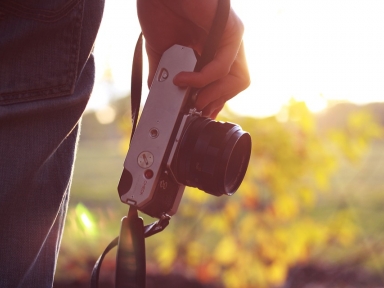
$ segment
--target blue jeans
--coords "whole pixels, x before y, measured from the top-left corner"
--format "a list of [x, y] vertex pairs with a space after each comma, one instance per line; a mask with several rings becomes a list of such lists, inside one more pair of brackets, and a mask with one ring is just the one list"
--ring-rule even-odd
[[94, 62], [91, 52], [100, 23], [104, 4], [102, 0], [0, 0], [0, 287], [52, 287], [55, 268], [67, 207], [77, 140], [79, 132], [79, 122], [93, 87], [94, 77]]

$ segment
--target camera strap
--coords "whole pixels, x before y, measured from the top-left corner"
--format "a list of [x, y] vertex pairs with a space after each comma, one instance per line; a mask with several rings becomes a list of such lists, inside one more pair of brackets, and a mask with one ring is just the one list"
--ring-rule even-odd
[[[164, 230], [169, 223], [170, 218], [167, 214], [154, 223], [145, 226], [142, 218], [138, 216], [138, 212], [135, 206], [130, 206], [127, 216], [122, 219], [120, 232], [120, 236], [115, 238], [106, 248], [96, 262], [91, 275], [91, 288], [98, 288], [99, 276], [103, 259], [111, 249], [118, 246], [116, 260], [115, 288], [145, 288], [146, 269], [145, 248], [145, 238], [151, 236]], [[209, 33], [201, 55], [198, 59], [194, 71], [198, 72], [214, 58], [221, 38], [224, 32], [230, 9], [230, 0], [219, 0], [215, 16]], [[131, 84], [131, 113], [132, 127], [131, 140], [132, 140], [137, 124], [140, 107], [142, 88], [142, 41], [142, 32], [137, 41], [135, 49], [132, 67]], [[193, 90], [190, 95], [197, 91]]]

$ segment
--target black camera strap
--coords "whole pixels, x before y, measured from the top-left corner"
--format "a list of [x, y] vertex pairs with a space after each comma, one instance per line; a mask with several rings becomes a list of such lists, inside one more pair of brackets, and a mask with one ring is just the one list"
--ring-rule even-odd
[[[106, 248], [97, 261], [93, 269], [91, 277], [91, 288], [98, 288], [99, 275], [103, 259], [110, 250], [117, 246], [115, 288], [145, 288], [146, 267], [145, 250], [145, 238], [153, 235], [164, 230], [169, 223], [170, 217], [165, 215], [155, 223], [145, 226], [142, 218], [138, 216], [138, 212], [135, 206], [130, 206], [127, 216], [122, 218], [120, 236], [115, 238]], [[207, 64], [212, 61], [216, 53], [219, 43], [224, 31], [230, 10], [230, 0], [219, 0], [215, 16], [201, 56], [199, 57], [194, 71], [199, 72]], [[132, 127], [131, 140], [132, 140], [137, 124], [140, 107], [142, 87], [142, 34], [140, 34], [136, 44], [132, 66], [131, 85], [131, 109]]]

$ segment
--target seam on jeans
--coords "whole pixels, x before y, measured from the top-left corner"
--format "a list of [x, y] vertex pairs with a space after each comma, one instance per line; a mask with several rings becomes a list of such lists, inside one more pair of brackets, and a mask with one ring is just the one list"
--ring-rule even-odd
[[[83, 24], [84, 5], [84, 1], [75, 0], [81, 4], [72, 12], [74, 12], [72, 29], [68, 40], [70, 44], [68, 73], [63, 84], [54, 86], [27, 90], [4, 93], [0, 93], [0, 105], [8, 105], [22, 102], [47, 99], [68, 96], [74, 92], [75, 84], [77, 80], [80, 49], [81, 34], [81, 28]], [[14, 96], [18, 94], [18, 98]]]
[[[69, 43], [72, 43], [71, 48], [70, 58], [70, 63], [72, 63], [72, 69], [70, 69], [70, 75], [68, 75], [68, 81], [69, 83], [71, 79], [75, 79], [74, 80], [70, 89], [72, 94], [75, 88], [75, 84], [77, 80], [77, 77], [79, 73], [79, 66], [78, 68], [81, 47], [80, 46], [81, 39], [82, 33], [83, 20], [84, 10], [84, 1], [82, 1], [79, 6], [76, 12], [76, 16], [77, 20], [73, 26], [73, 34], [72, 32], [73, 37], [72, 41]], [[74, 33], [79, 30], [78, 34]]]
[[[15, 92], [0, 94], [0, 105], [4, 105], [34, 100], [43, 99], [47, 98], [43, 96], [55, 95], [48, 98], [54, 98], [68, 95], [68, 84], [70, 84], [70, 80], [67, 80], [65, 84], [42, 89], [25, 90], [21, 92]], [[19, 95], [19, 97], [15, 98], [14, 95]], [[69, 77], [66, 78], [70, 79]]]
[[54, 22], [58, 20], [65, 16], [81, 1], [79, 0], [72, 0], [56, 11], [40, 9], [36, 9], [28, 7], [12, 1], [0, 1], [0, 7], [4, 11], [12, 14], [18, 16], [26, 18], [43, 22]]

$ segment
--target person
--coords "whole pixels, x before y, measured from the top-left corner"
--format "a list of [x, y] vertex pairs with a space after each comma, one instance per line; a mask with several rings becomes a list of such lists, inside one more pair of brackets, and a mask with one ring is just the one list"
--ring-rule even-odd
[[[40, 0], [27, 3], [21, 0], [2, 0], [0, 4], [0, 239], [0, 287], [52, 287], [57, 258], [66, 215], [81, 118], [92, 91], [95, 70], [92, 50], [103, 13], [104, 0]], [[162, 52], [174, 44], [180, 44], [201, 51], [212, 21], [218, 0], [137, 0], [138, 16], [146, 42], [146, 47], [149, 63], [149, 83], [152, 78]], [[205, 115], [215, 118], [227, 100], [233, 97], [249, 85], [249, 77], [242, 42], [243, 24], [232, 9], [215, 59], [198, 73], [182, 72], [174, 78], [175, 85], [200, 88], [196, 105]], [[131, 35], [134, 40], [137, 35]]]

